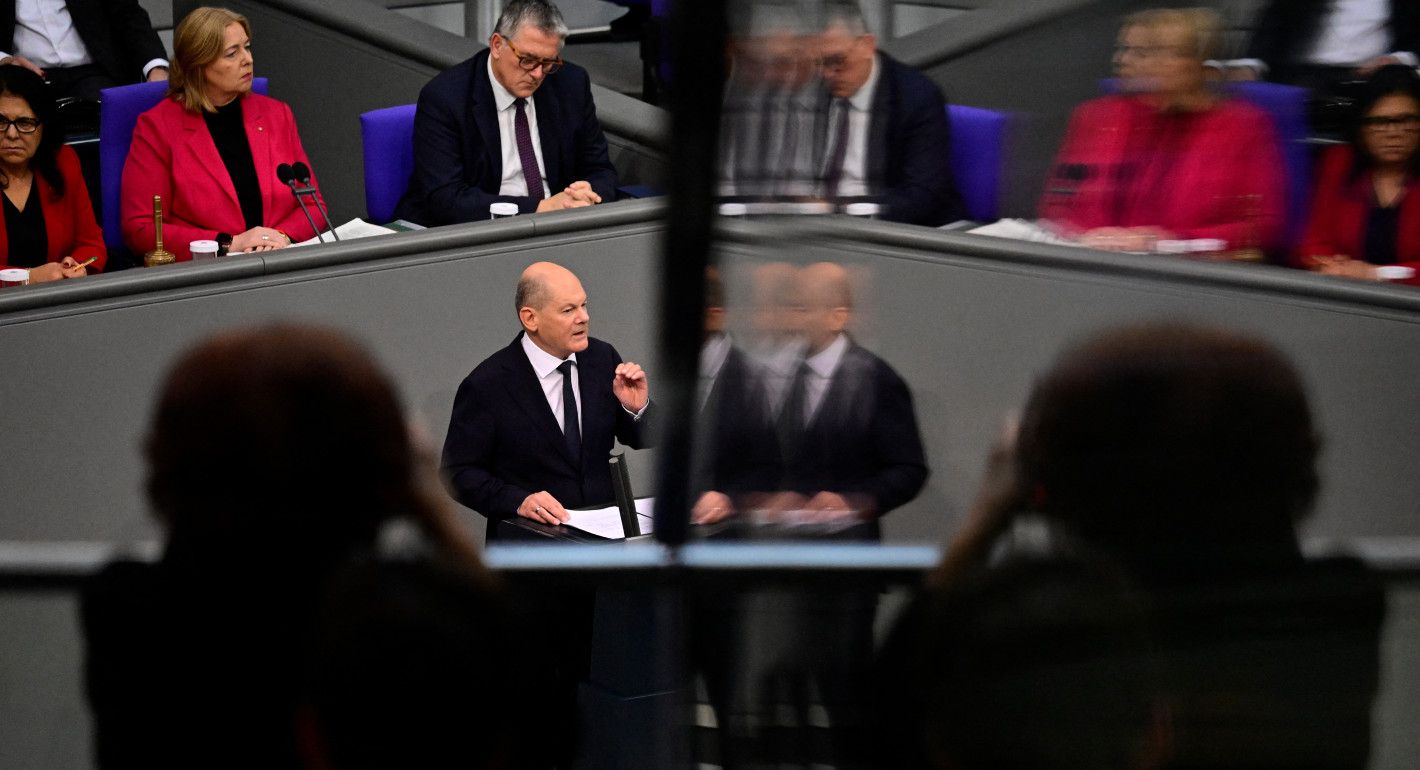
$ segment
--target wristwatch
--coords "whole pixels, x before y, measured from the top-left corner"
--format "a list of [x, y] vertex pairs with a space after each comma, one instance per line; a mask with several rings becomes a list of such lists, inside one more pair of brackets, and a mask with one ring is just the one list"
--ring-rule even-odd
[[227, 256], [234, 237], [230, 233], [218, 232], [214, 239], [218, 245], [218, 256]]

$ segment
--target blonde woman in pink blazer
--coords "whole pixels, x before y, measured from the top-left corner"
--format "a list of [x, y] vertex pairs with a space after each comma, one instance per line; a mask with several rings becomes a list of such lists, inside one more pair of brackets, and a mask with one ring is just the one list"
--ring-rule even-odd
[[275, 177], [278, 164], [309, 163], [301, 144], [291, 109], [284, 103], [252, 92], [253, 62], [250, 47], [250, 25], [246, 18], [227, 9], [202, 7], [186, 16], [176, 29], [168, 98], [139, 116], [122, 179], [121, 213], [124, 242], [138, 255], [153, 249], [155, 240], [152, 212], [153, 195], [161, 196], [164, 203], [164, 246], [181, 260], [191, 259], [188, 243], [194, 240], [217, 240], [221, 249], [235, 253], [279, 249], [316, 235], [289, 189]]

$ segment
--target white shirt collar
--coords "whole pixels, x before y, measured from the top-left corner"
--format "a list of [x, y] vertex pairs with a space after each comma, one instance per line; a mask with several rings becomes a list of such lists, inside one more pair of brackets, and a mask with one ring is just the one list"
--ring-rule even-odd
[[871, 109], [881, 70], [878, 55], [874, 54], [871, 71], [869, 77], [861, 87], [852, 96], [848, 97], [848, 101], [855, 110], [866, 112]]
[[848, 338], [845, 334], [840, 333], [834, 341], [823, 350], [805, 359], [805, 363], [819, 376], [825, 379], [830, 378], [839, 366], [848, 346]]
[[702, 347], [700, 358], [700, 377], [707, 379], [712, 379], [716, 378], [728, 357], [731, 346], [731, 341], [729, 335], [724, 333], [717, 333], [706, 340]]
[[497, 78], [494, 73], [492, 65], [493, 58], [491, 50], [488, 58], [487, 65], [488, 74], [498, 113], [510, 108], [518, 98], [506, 89]]
[[[521, 340], [523, 349], [538, 378], [545, 379], [563, 363], [564, 359], [560, 359], [545, 351], [536, 344], [525, 331]], [[567, 359], [577, 364], [576, 354], [572, 353]]]

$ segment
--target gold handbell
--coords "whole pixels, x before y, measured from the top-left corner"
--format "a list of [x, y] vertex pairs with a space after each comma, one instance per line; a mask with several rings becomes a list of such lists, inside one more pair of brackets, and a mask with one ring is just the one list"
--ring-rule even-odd
[[175, 263], [176, 255], [164, 249], [162, 225], [162, 205], [161, 196], [154, 195], [155, 248], [144, 255], [144, 264], [149, 267]]

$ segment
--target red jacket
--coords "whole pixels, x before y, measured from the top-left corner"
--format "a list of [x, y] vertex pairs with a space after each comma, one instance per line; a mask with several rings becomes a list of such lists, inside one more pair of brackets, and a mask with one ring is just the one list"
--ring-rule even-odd
[[[94, 256], [97, 260], [88, 268], [92, 272], [102, 271], [107, 255], [101, 230], [96, 220], [77, 156], [70, 146], [60, 146], [57, 156], [58, 169], [65, 181], [66, 189], [64, 196], [59, 196], [40, 173], [34, 176], [43, 210], [48, 243], [47, 262], [59, 262], [66, 256], [71, 256], [80, 263]], [[9, 258], [9, 238], [3, 216], [0, 217], [0, 264]]]
[[1284, 221], [1284, 173], [1276, 135], [1266, 114], [1247, 103], [1228, 99], [1203, 112], [1160, 113], [1133, 97], [1118, 95], [1092, 100], [1076, 110], [1046, 189], [1041, 215], [1077, 232], [1100, 227], [1160, 227], [1184, 239], [1213, 238], [1225, 240], [1230, 248], [1275, 247], [1282, 241]]
[[[1306, 234], [1296, 252], [1296, 265], [1309, 269], [1316, 267], [1316, 257], [1342, 255], [1362, 260], [1368, 219], [1374, 202], [1374, 189], [1370, 172], [1361, 173], [1354, 181], [1349, 178], [1355, 151], [1349, 146], [1338, 146], [1329, 149], [1321, 158]], [[1408, 182], [1400, 207], [1397, 241], [1397, 264], [1413, 267], [1420, 271], [1420, 179], [1412, 177]], [[1420, 285], [1420, 278], [1406, 282]]]
[[[239, 234], [247, 230], [234, 185], [201, 114], [188, 110], [172, 98], [167, 98], [139, 116], [122, 178], [121, 197], [121, 220], [124, 240], [136, 254], [144, 254], [154, 248], [153, 195], [162, 195], [164, 247], [180, 260], [190, 260], [189, 241], [214, 238], [217, 233]], [[290, 189], [277, 180], [275, 170], [279, 164], [309, 163], [298, 136], [294, 116], [287, 104], [252, 92], [243, 97], [242, 113], [263, 202], [263, 225], [282, 231], [298, 242], [315, 236]]]

